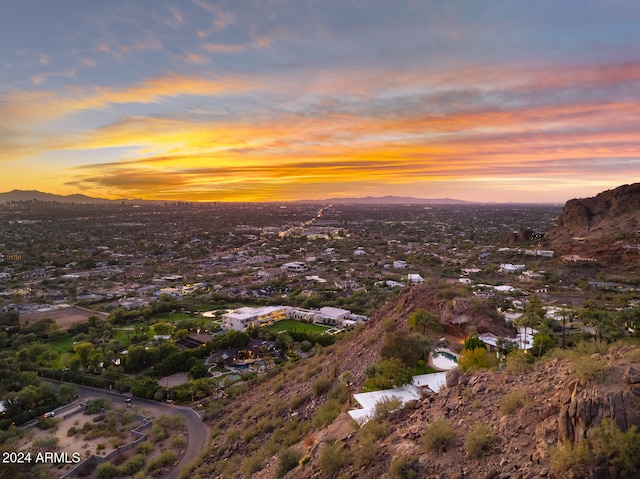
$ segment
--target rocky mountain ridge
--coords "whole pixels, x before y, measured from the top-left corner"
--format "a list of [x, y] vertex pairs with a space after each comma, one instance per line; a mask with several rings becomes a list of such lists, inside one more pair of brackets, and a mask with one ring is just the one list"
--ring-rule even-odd
[[594, 197], [577, 199], [567, 201], [559, 218], [556, 227], [549, 232], [549, 238], [555, 242], [562, 242], [575, 237], [584, 237], [588, 239], [610, 239], [619, 236], [621, 232], [634, 233], [640, 229], [640, 182], [621, 186], [600, 193]]

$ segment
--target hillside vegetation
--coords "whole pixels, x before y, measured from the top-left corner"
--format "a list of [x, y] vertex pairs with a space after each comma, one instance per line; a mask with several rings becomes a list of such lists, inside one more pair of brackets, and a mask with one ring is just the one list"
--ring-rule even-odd
[[[407, 317], [420, 306], [436, 312], [453, 311], [465, 316], [473, 329], [498, 331], [506, 326], [479, 303], [462, 311], [447, 305], [471, 304], [476, 300], [459, 295], [455, 285], [447, 290], [444, 284], [429, 283], [408, 290], [379, 311], [370, 324], [358, 328], [337, 344], [317, 349], [313, 357], [272, 370], [266, 375], [228, 389], [228, 398], [207, 404], [205, 418], [213, 428], [212, 440], [197, 464], [182, 477], [327, 478], [339, 477], [388, 478], [480, 478], [589, 477], [596, 470], [598, 477], [633, 478], [640, 468], [637, 457], [640, 385], [640, 350], [632, 340], [625, 343], [580, 343], [576, 349], [553, 353], [532, 364], [532, 358], [516, 352], [509, 356], [502, 370], [480, 370], [463, 374], [454, 370], [447, 375], [447, 388], [397, 411], [395, 404], [379, 404], [375, 419], [359, 428], [345, 412], [353, 406], [350, 393], [359, 392], [393, 336], [409, 335]], [[427, 333], [431, 336], [460, 330], [443, 318], [440, 325]]]

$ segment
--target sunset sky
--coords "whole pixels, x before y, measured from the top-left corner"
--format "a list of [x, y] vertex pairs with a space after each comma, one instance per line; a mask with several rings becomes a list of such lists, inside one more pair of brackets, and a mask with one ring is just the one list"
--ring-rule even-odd
[[561, 202], [640, 180], [640, 2], [633, 0], [572, 1], [330, 0], [186, 0], [170, 2], [159, 0], [0, 0], [0, 191], [35, 189], [60, 194], [82, 193], [96, 197], [213, 201], [270, 201], [392, 195], [484, 201]]

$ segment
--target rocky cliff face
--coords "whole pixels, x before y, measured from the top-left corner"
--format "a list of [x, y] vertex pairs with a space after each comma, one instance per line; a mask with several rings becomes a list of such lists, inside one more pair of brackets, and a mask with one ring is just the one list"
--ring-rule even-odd
[[585, 387], [577, 383], [568, 385], [564, 390], [561, 400], [562, 404], [558, 418], [558, 433], [560, 441], [580, 442], [586, 437], [589, 429], [601, 423], [604, 418], [610, 418], [621, 430], [626, 431], [630, 426], [640, 426], [640, 418], [638, 410], [640, 391], [640, 374], [634, 367], [629, 367], [623, 375], [623, 382], [612, 388], [604, 386], [592, 387]]
[[[632, 346], [615, 346], [605, 355], [596, 355], [607, 367], [605, 376], [595, 383], [577, 377], [570, 360], [558, 359], [538, 362], [531, 372], [517, 374], [506, 371], [484, 371], [466, 375], [453, 370], [447, 373], [446, 389], [408, 404], [398, 418], [391, 420], [393, 432], [378, 445], [377, 460], [365, 468], [344, 468], [345, 477], [373, 478], [385, 476], [394, 457], [413, 458], [410, 466], [418, 478], [445, 479], [481, 478], [485, 479], [508, 478], [530, 479], [543, 477], [554, 479], [595, 477], [593, 468], [582, 467], [554, 472], [553, 459], [554, 450], [563, 443], [582, 443], [605, 418], [610, 418], [623, 431], [640, 426], [640, 377], [637, 348]], [[427, 451], [421, 442], [426, 428], [437, 419], [445, 419], [453, 426], [454, 440], [444, 454]], [[478, 422], [488, 425], [496, 439], [480, 460], [469, 458], [465, 450], [466, 440]], [[288, 477], [299, 479], [321, 477], [314, 459], [307, 469], [298, 469]], [[342, 447], [359, 455], [359, 435], [352, 433], [342, 437]], [[516, 392], [522, 395], [522, 405], [512, 411], [504, 409]], [[596, 477], [610, 478], [623, 477], [606, 473]]]
[[591, 198], [575, 199], [571, 200], [566, 203], [555, 227], [549, 233], [549, 237], [552, 241], [570, 238], [576, 236], [592, 237], [597, 239], [610, 237], [614, 237], [622, 231], [633, 232], [640, 229], [640, 182], [629, 185], [624, 185], [612, 190], [605, 191]]

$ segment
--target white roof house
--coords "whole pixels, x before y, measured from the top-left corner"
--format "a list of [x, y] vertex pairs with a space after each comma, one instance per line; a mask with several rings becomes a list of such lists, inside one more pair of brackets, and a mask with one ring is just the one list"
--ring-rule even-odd
[[303, 272], [307, 270], [307, 265], [303, 262], [295, 261], [293, 262], [289, 262], [282, 265], [281, 268], [291, 272]]
[[356, 394], [352, 397], [362, 406], [362, 409], [355, 409], [348, 412], [351, 417], [361, 425], [372, 419], [377, 404], [384, 399], [398, 398], [401, 402], [401, 407], [411, 400], [418, 400], [422, 398], [421, 388], [429, 388], [432, 392], [437, 392], [446, 385], [446, 372], [435, 373], [422, 375], [413, 377], [413, 383], [402, 387], [393, 389]]
[[242, 331], [254, 327], [265, 326], [286, 317], [286, 308], [282, 306], [266, 306], [257, 308], [247, 307], [243, 307], [227, 313], [222, 316], [222, 327], [226, 329], [232, 329]]
[[325, 307], [320, 308], [319, 313], [318, 322], [334, 323], [340, 323], [351, 316], [351, 312], [348, 310], [332, 307]]
[[[532, 328], [526, 328], [520, 327], [517, 337], [505, 337], [504, 339], [508, 340], [517, 345], [519, 349], [527, 351], [533, 348], [533, 340], [534, 336], [538, 331]], [[497, 345], [497, 341], [499, 337], [491, 333], [479, 334], [479, 339], [487, 345], [495, 348]]]
[[520, 264], [516, 265], [509, 263], [505, 263], [507, 264], [501, 264], [499, 269], [503, 272], [508, 273], [515, 273], [524, 270], [525, 266], [524, 264]]

